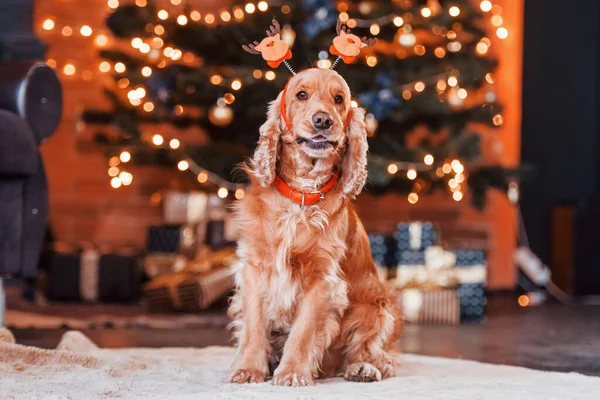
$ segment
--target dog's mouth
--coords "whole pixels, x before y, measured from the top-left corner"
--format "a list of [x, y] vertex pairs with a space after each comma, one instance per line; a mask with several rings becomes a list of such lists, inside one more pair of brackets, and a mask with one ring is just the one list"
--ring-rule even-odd
[[308, 147], [316, 150], [325, 149], [329, 147], [337, 147], [338, 141], [333, 141], [327, 140], [327, 137], [321, 134], [319, 134], [311, 138], [300, 137], [296, 138], [296, 144], [304, 144]]

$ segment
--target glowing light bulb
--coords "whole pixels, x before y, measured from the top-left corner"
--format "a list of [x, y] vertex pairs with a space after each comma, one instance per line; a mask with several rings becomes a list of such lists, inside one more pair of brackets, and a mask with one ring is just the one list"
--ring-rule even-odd
[[131, 173], [124, 171], [119, 174], [119, 178], [124, 186], [128, 186], [132, 183], [133, 179], [133, 175]]
[[467, 98], [468, 94], [467, 90], [463, 88], [462, 88], [458, 90], [457, 95], [460, 99], [464, 99], [463, 100]]
[[142, 8], [147, 6], [147, 0], [136, 0], [135, 3], [137, 6]]
[[252, 3], [247, 3], [245, 7], [245, 11], [250, 14], [254, 13], [256, 8], [255, 9], [255, 5]]
[[244, 189], [240, 188], [236, 189], [234, 194], [236, 199], [239, 200], [243, 199], [245, 195], [245, 193]]
[[165, 30], [163, 26], [159, 24], [160, 25], [156, 25], [154, 29], [155, 34], [160, 35], [164, 34]]
[[433, 164], [434, 163], [434, 159], [433, 155], [430, 154], [426, 154], [424, 158], [424, 163], [429, 166]]
[[44, 30], [50, 31], [51, 30], [55, 27], [55, 22], [51, 19], [49, 18], [44, 21], [42, 26]]
[[115, 64], [114, 68], [117, 73], [122, 73], [126, 71], [126, 66], [121, 62], [119, 62]]
[[484, 12], [488, 12], [492, 9], [492, 5], [491, 1], [487, 0], [483, 0], [480, 4], [480, 9]]
[[113, 177], [110, 182], [112, 187], [116, 189], [121, 187], [122, 185], [122, 184], [121, 180], [117, 177]]
[[458, 83], [458, 81], [456, 77], [452, 76], [451, 75], [448, 79], [448, 85], [451, 87], [455, 87]]
[[397, 27], [401, 27], [404, 23], [404, 19], [399, 16], [395, 16], [393, 20], [393, 24]]
[[486, 81], [491, 84], [493, 84], [495, 81], [495, 77], [493, 73], [487, 73], [485, 77]]
[[225, 22], [229, 22], [231, 19], [231, 14], [227, 11], [222, 11], [220, 15], [221, 19]]
[[189, 162], [185, 160], [182, 160], [181, 162], [180, 160], [177, 166], [180, 171], [184, 171], [188, 169], [189, 169]]
[[445, 174], [449, 174], [452, 170], [451, 164], [445, 163], [442, 168], [442, 170]]
[[420, 81], [416, 83], [415, 84], [415, 91], [420, 92], [424, 91], [424, 90], [426, 86], [424, 82]]
[[410, 204], [416, 204], [418, 202], [419, 198], [419, 196], [415, 193], [413, 192], [408, 195], [408, 200]]
[[95, 40], [96, 44], [101, 47], [105, 46], [108, 43], [108, 39], [106, 35], [102, 34], [101, 34], [97, 36]]
[[267, 71], [264, 76], [266, 77], [264, 78], [271, 81], [273, 80], [277, 77], [276, 76], [275, 72], [271, 71]]
[[217, 194], [220, 198], [226, 198], [228, 196], [229, 192], [227, 188], [222, 187], [218, 189]]
[[421, 10], [421, 15], [426, 18], [429, 18], [432, 14], [432, 13], [431, 9], [427, 7], [423, 7]]
[[150, 45], [146, 43], [144, 43], [140, 46], [139, 50], [141, 53], [146, 54], [150, 52]]
[[69, 63], [64, 66], [63, 71], [65, 75], [70, 76], [74, 75], [76, 71], [76, 69], [74, 65], [70, 63]]
[[458, 191], [455, 191], [452, 196], [455, 201], [457, 201], [457, 202], [462, 200], [463, 196], [462, 192]]
[[358, 102], [355, 100], [351, 100], [351, 107], [355, 108], [358, 107]]
[[119, 1], [117, 0], [108, 0], [107, 5], [108, 3], [108, 7], [112, 9], [116, 9], [119, 5]]
[[267, 11], [268, 9], [268, 3], [265, 1], [260, 1], [258, 4], [258, 9], [263, 12]]
[[111, 68], [110, 63], [104, 61], [99, 64], [99, 70], [104, 73], [109, 72]]
[[91, 36], [93, 32], [92, 28], [87, 25], [83, 25], [80, 30], [81, 35], [87, 37]]
[[455, 17], [457, 17], [460, 13], [460, 8], [456, 6], [453, 6], [449, 8], [449, 12], [450, 16]]
[[489, 48], [487, 44], [483, 42], [479, 42], [476, 46], [476, 50], [479, 54], [483, 54], [482, 55], [487, 53], [488, 49]]
[[156, 134], [152, 137], [152, 141], [154, 145], [159, 146], [163, 144], [164, 140], [164, 139], [161, 134]]
[[253, 71], [253, 77], [257, 79], [260, 79], [262, 76], [263, 75], [261, 70], [256, 69], [256, 70]]
[[215, 21], [216, 20], [214, 15], [212, 14], [208, 14], [206, 15], [205, 16], [205, 22], [208, 24], [213, 24]]
[[201, 17], [201, 13], [196, 10], [192, 10], [194, 11], [191, 11], [190, 16], [191, 19], [196, 22], [200, 21]]
[[501, 16], [497, 15], [496, 15], [492, 17], [491, 21], [494, 26], [498, 27], [502, 25], [503, 23], [503, 19]]
[[62, 35], [67, 37], [72, 35], [73, 31], [71, 27], [67, 26], [65, 26], [61, 31]]
[[170, 139], [169, 145], [171, 149], [176, 149], [180, 147], [180, 141], [177, 139], [172, 139], [171, 141]]
[[392, 175], [396, 174], [398, 171], [398, 166], [396, 164], [392, 163], [387, 166], [387, 172]]
[[503, 116], [500, 114], [496, 114], [493, 118], [493, 123], [495, 126], [499, 126], [503, 125]]
[[144, 77], [148, 77], [152, 75], [152, 69], [150, 67], [146, 66], [142, 68], [141, 72]]
[[372, 24], [369, 29], [371, 34], [374, 35], [378, 35], [380, 32], [380, 26], [377, 24]]
[[378, 62], [377, 57], [371, 55], [366, 58], [366, 62], [368, 66], [372, 67], [376, 66]]
[[121, 162], [125, 163], [130, 161], [131, 159], [131, 155], [128, 151], [124, 151], [120, 154], [119, 158]]
[[207, 172], [206, 171], [202, 171], [198, 174], [197, 179], [199, 183], [205, 183], [207, 182], [209, 177]]
[[234, 90], [239, 90], [242, 86], [242, 85], [241, 81], [236, 79], [231, 84], [231, 88]]
[[114, 177], [118, 175], [120, 171], [119, 168], [115, 167], [110, 167], [108, 170], [108, 174], [110, 177]]
[[498, 29], [497, 27], [496, 33], [497, 37], [501, 39], [506, 39], [508, 36], [508, 31], [507, 29], [503, 27], [499, 27]]
[[450, 165], [451, 165], [452, 171], [453, 169], [455, 173], [460, 173], [464, 172], [464, 167], [460, 161], [458, 160], [453, 160]]
[[412, 180], [416, 179], [417, 175], [417, 171], [414, 169], [409, 169], [407, 172], [407, 178], [411, 180]]
[[177, 23], [182, 26], [186, 25], [188, 22], [188, 20], [186, 16], [184, 15], [179, 15], [177, 18]]
[[153, 103], [151, 102], [145, 102], [143, 106], [144, 111], [148, 112], [152, 112], [153, 111], [155, 107]]
[[166, 10], [162, 9], [164, 10], [159, 10], [157, 14], [158, 18], [162, 20], [166, 20], [169, 16], [169, 14]]

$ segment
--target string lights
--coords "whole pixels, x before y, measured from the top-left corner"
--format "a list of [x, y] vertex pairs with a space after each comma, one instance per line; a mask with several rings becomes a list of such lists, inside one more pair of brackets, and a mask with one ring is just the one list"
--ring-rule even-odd
[[[251, 1], [212, 13], [204, 14], [184, 6], [181, 0], [170, 0], [171, 6], [156, 10], [156, 17], [162, 22], [146, 27], [151, 36], [132, 38], [130, 47], [149, 61], [134, 72], [134, 67], [121, 62], [112, 63], [106, 60], [100, 60], [95, 74], [107, 74], [113, 71], [118, 74], [138, 73], [145, 78], [151, 77], [157, 68], [164, 68], [171, 63], [190, 65], [199, 61], [194, 55], [166, 43], [165, 27], [182, 26], [194, 23], [212, 26], [243, 21], [250, 14], [267, 12], [270, 8], [267, 1]], [[459, 6], [450, 4], [442, 9], [438, 2], [433, 1], [411, 13], [384, 15], [374, 20], [350, 17], [347, 3], [340, 1], [337, 5], [339, 19], [347, 23], [350, 28], [365, 28], [376, 37], [390, 24], [398, 30], [394, 40], [401, 45], [394, 55], [399, 58], [405, 58], [413, 54], [419, 56], [430, 54], [441, 59], [452, 53], [472, 51], [479, 56], [487, 55], [492, 44], [488, 38], [483, 38], [471, 46], [461, 38], [461, 28], [455, 24], [449, 29], [433, 25], [432, 32], [443, 39], [443, 43], [419, 43], [419, 37], [413, 29], [431, 24], [432, 18], [442, 12], [447, 16], [459, 19], [464, 17]], [[393, 161], [381, 159], [390, 175], [405, 174], [405, 178], [414, 182], [413, 191], [408, 196], [409, 203], [414, 204], [419, 201], [419, 191], [422, 187], [418, 177], [422, 174], [433, 174], [446, 181], [455, 201], [461, 201], [463, 197], [463, 187], [468, 176], [463, 164], [457, 159], [439, 160], [431, 154], [424, 154], [422, 162]], [[416, 96], [429, 90], [435, 90], [442, 100], [455, 107], [461, 106], [477, 95], [460, 86], [460, 71], [452, 70], [393, 87], [405, 101], [411, 101]], [[153, 134], [151, 138], [151, 145], [173, 151], [180, 159], [177, 164], [179, 170], [193, 173], [200, 184], [211, 184], [218, 188], [217, 195], [226, 197], [232, 194], [238, 199], [244, 196], [243, 186], [225, 180], [194, 162], [185, 152], [184, 145], [176, 138], [167, 139], [160, 134]], [[230, 106], [236, 99], [237, 91], [243, 90], [249, 79], [264, 79], [270, 81], [276, 79], [276, 71], [255, 69], [249, 71], [246, 77], [229, 77], [218, 74], [210, 75], [209, 84], [222, 87], [224, 93], [208, 112], [209, 119], [216, 125], [227, 125], [234, 116]], [[78, 36], [92, 40], [92, 44], [98, 47], [106, 46], [115, 39], [86, 24], [63, 25], [52, 16], [48, 16], [41, 22], [41, 29], [48, 35]], [[147, 98], [145, 87], [122, 76], [116, 80], [116, 85], [130, 104], [145, 113], [154, 113], [159, 105]], [[134, 176], [121, 168], [131, 160], [132, 154], [125, 148], [120, 154], [109, 159], [110, 186], [117, 188], [130, 185]], [[501, 16], [502, 8], [488, 0], [479, 1], [479, 7], [491, 24], [498, 39], [505, 39], [510, 35]], [[67, 60], [62, 66], [58, 60], [48, 60], [48, 64], [58, 68], [68, 77], [76, 77], [79, 73], [83, 79], [90, 79], [95, 75], [85, 68], [78, 70], [75, 60]], [[282, 27], [282, 39], [291, 44], [295, 39], [295, 32], [288, 24]], [[368, 67], [376, 67], [380, 62], [376, 51], [365, 55], [364, 62]], [[326, 53], [315, 62], [315, 67], [328, 69], [333, 64]], [[493, 125], [502, 126], [504, 122], [503, 114], [497, 113], [492, 118]], [[486, 73], [485, 84], [491, 86], [497, 81], [493, 73]], [[107, 8], [116, 9], [120, 4], [118, 0], [106, 0]], [[134, 4], [141, 9], [148, 6], [148, 0], [135, 0]], [[490, 103], [495, 101], [495, 93], [489, 89], [486, 95]], [[183, 115], [184, 109], [178, 104], [174, 109], [176, 115]], [[281, 8], [282, 14], [290, 14], [291, 8], [284, 4]], [[368, 136], [373, 136], [377, 121], [371, 121], [372, 129]], [[359, 2], [359, 8], [370, 6], [367, 2]], [[352, 107], [358, 107], [357, 100], [352, 100]], [[197, 90], [192, 86], [187, 93]], [[358, 9], [365, 14], [366, 10]]]

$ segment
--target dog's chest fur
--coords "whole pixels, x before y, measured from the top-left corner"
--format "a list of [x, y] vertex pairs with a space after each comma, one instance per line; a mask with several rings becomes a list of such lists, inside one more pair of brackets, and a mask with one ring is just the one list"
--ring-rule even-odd
[[[333, 218], [329, 211], [319, 207], [300, 207], [284, 199], [267, 215], [255, 216], [262, 222], [261, 226], [243, 227], [239, 248], [239, 254], [243, 260], [261, 260], [261, 284], [264, 288], [265, 303], [268, 318], [271, 322], [272, 330], [283, 333], [288, 333], [294, 320], [297, 309], [312, 278], [316, 275], [325, 276], [331, 284], [331, 290], [338, 299], [337, 303], [346, 304], [346, 284], [341, 277], [339, 263], [346, 250], [345, 242], [339, 238], [347, 223], [347, 218], [344, 209]], [[249, 266], [252, 262], [244, 263]], [[256, 246], [257, 242], [263, 245]]]

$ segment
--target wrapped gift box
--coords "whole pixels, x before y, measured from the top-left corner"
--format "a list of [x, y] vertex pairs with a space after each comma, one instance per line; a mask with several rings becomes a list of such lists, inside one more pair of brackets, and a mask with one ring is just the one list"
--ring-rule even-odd
[[191, 225], [161, 225], [157, 226], [150, 226], [147, 232], [146, 251], [149, 253], [177, 253], [185, 249], [193, 248], [196, 244], [196, 235], [195, 226]]
[[124, 249], [116, 251], [104, 250], [100, 251], [94, 248], [81, 249], [57, 243], [52, 248], [45, 250], [41, 258], [41, 267], [46, 270], [46, 295], [50, 300], [98, 302], [128, 302], [138, 300], [141, 290], [142, 270], [137, 253]]
[[376, 264], [382, 267], [394, 267], [398, 264], [395, 258], [395, 240], [393, 236], [372, 233], [368, 235], [372, 256]]
[[396, 240], [398, 253], [407, 250], [423, 250], [429, 247], [436, 245], [438, 241], [438, 235], [434, 224], [430, 222], [413, 222], [409, 223], [399, 223], [394, 236]]
[[[406, 320], [419, 322], [450, 321], [454, 319], [440, 319], [438, 312], [433, 308], [437, 307], [449, 312], [457, 308], [460, 322], [483, 322], [485, 313], [485, 284], [487, 277], [487, 266], [484, 252], [479, 250], [446, 251], [439, 247], [434, 246], [422, 251], [405, 250], [400, 253], [398, 266], [395, 273], [395, 281], [397, 286], [404, 289], [405, 296], [411, 296], [413, 309], [411, 316]], [[446, 295], [436, 295], [428, 293], [435, 293], [449, 289], [456, 297], [451, 299]], [[416, 308], [415, 303], [422, 307], [427, 307], [422, 310]]]
[[207, 193], [194, 191], [190, 192], [180, 192], [171, 190], [163, 194], [163, 220], [165, 224], [172, 225], [193, 224], [204, 221], [207, 215], [208, 201], [208, 197]]
[[460, 283], [458, 287], [457, 292], [460, 298], [461, 310], [461, 322], [483, 322], [485, 319], [485, 306], [487, 302], [485, 295], [485, 285], [487, 278], [487, 263], [484, 251], [478, 250], [457, 250], [453, 252], [456, 254], [456, 272]]
[[460, 323], [461, 319], [461, 310], [459, 297], [455, 289], [424, 290], [418, 289], [404, 289], [399, 297], [405, 321], [413, 323], [433, 324], [456, 325]]
[[154, 312], [167, 311], [198, 311], [206, 308], [233, 289], [234, 285], [234, 278], [231, 266], [237, 259], [232, 248], [226, 248], [221, 250], [207, 253], [188, 263], [181, 271], [164, 274], [147, 283], [144, 288], [144, 298], [150, 310]]

